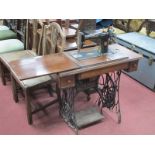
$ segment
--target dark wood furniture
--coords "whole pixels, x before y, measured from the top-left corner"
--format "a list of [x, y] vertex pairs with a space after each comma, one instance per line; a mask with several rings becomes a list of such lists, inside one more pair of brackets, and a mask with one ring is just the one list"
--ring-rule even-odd
[[152, 31], [155, 31], [155, 19], [149, 19], [147, 20], [146, 21], [146, 30], [148, 37], [149, 35]]
[[[32, 57], [36, 56], [37, 46], [39, 46], [39, 43], [37, 43], [36, 32], [37, 34], [37, 22], [35, 19], [32, 23], [32, 35], [33, 33], [32, 42], [32, 50], [24, 50], [23, 52], [23, 50], [11, 52], [3, 53], [0, 55], [0, 62], [1, 60], [0, 64], [1, 72], [0, 71], [2, 83], [4, 85], [6, 85], [6, 77], [9, 77], [9, 68], [7, 66], [8, 62], [19, 59], [28, 57]], [[28, 25], [29, 21], [27, 19], [26, 30], [26, 38], [25, 43], [26, 49], [28, 48], [29, 36], [30, 35], [28, 31]]]
[[[65, 53], [52, 54], [48, 56], [42, 56], [38, 57], [19, 60], [10, 62], [9, 64], [12, 74], [12, 82], [14, 87], [18, 82], [21, 86], [22, 80], [47, 75], [55, 74], [57, 77], [57, 93], [59, 97], [59, 106], [60, 114], [69, 125], [77, 131], [78, 131], [79, 127], [84, 125], [79, 120], [83, 118], [79, 118], [79, 113], [74, 108], [74, 99], [76, 91], [85, 90], [89, 88], [94, 88], [99, 96], [98, 101], [98, 105], [101, 110], [106, 107], [107, 108], [113, 110], [117, 113], [118, 117], [118, 121], [120, 124], [121, 118], [119, 98], [119, 86], [121, 71], [123, 70], [130, 71], [134, 71], [137, 69], [138, 61], [142, 56], [133, 52], [128, 49], [116, 44], [109, 46], [109, 54], [97, 57], [84, 60], [78, 60], [71, 56], [72, 51]], [[33, 113], [30, 104], [29, 99], [27, 99], [27, 107], [28, 119], [30, 122]], [[88, 49], [84, 49], [85, 52], [89, 52], [91, 50], [95, 50], [93, 47]], [[25, 88], [25, 96], [28, 97], [30, 96], [26, 93], [30, 92]], [[102, 80], [98, 83], [98, 77], [101, 77]], [[88, 123], [92, 123], [93, 117]], [[96, 110], [90, 110], [94, 112]], [[92, 80], [95, 78], [95, 81]]]
[[[33, 94], [36, 90], [44, 88], [46, 88], [51, 96], [53, 95], [53, 88], [52, 83], [56, 82], [49, 76], [41, 76], [43, 77], [38, 77], [26, 80], [21, 81], [19, 84], [12, 83], [12, 90], [13, 98], [16, 103], [19, 101], [18, 96], [19, 93], [23, 95], [25, 98], [26, 103], [31, 101], [32, 97], [34, 98], [35, 97]], [[2, 54], [0, 57], [0, 65], [2, 80], [3, 83], [6, 84], [6, 69], [9, 73], [7, 74], [10, 74], [10, 67], [9, 62], [14, 61], [21, 59], [25, 59], [34, 57], [36, 56], [34, 52], [35, 51], [25, 50], [23, 51], [18, 51], [15, 53], [10, 53]], [[47, 103], [43, 105], [40, 103], [34, 105], [32, 101], [29, 105], [33, 107], [33, 111], [31, 112], [29, 116], [31, 119], [28, 119], [28, 123], [31, 124], [32, 124], [32, 116], [34, 114], [41, 110], [43, 110], [49, 106], [53, 105], [53, 104], [57, 103], [57, 99], [56, 99], [51, 102]]]
[[[15, 61], [9, 62], [7, 62], [7, 66], [8, 66], [9, 70], [11, 70], [12, 74], [14, 74], [14, 71], [12, 70], [16, 70], [18, 72], [15, 76], [12, 76], [12, 89], [13, 95], [15, 102], [18, 102], [17, 89], [19, 85], [22, 90], [23, 90], [25, 98], [25, 101], [27, 105], [27, 113], [28, 123], [31, 124], [32, 124], [32, 118], [33, 114], [50, 106], [56, 103], [58, 103], [58, 99], [57, 98], [47, 103], [43, 103], [45, 104], [40, 108], [38, 108], [32, 109], [33, 105], [31, 102], [31, 95], [30, 93], [40, 85], [40, 83], [31, 87], [25, 85], [25, 80], [32, 80], [38, 78], [43, 78], [40, 76], [40, 72], [42, 76], [44, 74], [43, 79], [44, 81], [44, 77], [50, 73], [51, 77], [51, 79], [47, 81], [42, 82], [42, 87], [43, 85], [45, 86], [50, 84], [48, 83], [52, 84], [53, 80], [55, 83], [55, 79], [53, 79], [54, 75], [52, 74], [59, 72], [76, 68], [76, 64], [75, 64], [68, 58], [64, 55], [60, 53], [56, 53], [58, 54], [47, 55], [42, 57], [43, 56], [34, 57], [34, 59], [29, 58], [21, 59]], [[31, 72], [28, 68], [27, 73], [27, 78], [20, 69], [28, 65], [36, 65], [36, 62], [38, 68], [34, 68], [38, 70], [34, 76], [33, 73], [34, 73], [33, 70], [34, 66], [32, 66], [32, 77], [28, 77], [31, 76]], [[18, 68], [16, 65], [17, 62], [20, 62], [20, 66], [21, 68]], [[3, 63], [5, 63], [6, 64], [4, 57], [2, 59]], [[33, 60], [34, 64], [31, 64]], [[13, 63], [12, 64], [12, 65], [9, 64]], [[23, 74], [24, 76], [24, 77], [22, 76]], [[57, 89], [56, 92], [57, 94]]]
[[[53, 77], [46, 75], [48, 76], [36, 77], [31, 79], [25, 80], [24, 80], [18, 85], [14, 85], [14, 82], [13, 85], [13, 98], [15, 102], [18, 102], [18, 93], [20, 92], [24, 92], [24, 94], [26, 89], [27, 90], [29, 91], [25, 94], [25, 98], [26, 103], [32, 98], [31, 96], [35, 97], [33, 95], [36, 90], [44, 88], [47, 88], [48, 91], [51, 96], [53, 93], [53, 87], [50, 85], [55, 82], [53, 78]], [[9, 62], [25, 58], [34, 57], [36, 56], [36, 52], [37, 46], [38, 45], [40, 44], [37, 44], [36, 33], [37, 27], [37, 22], [35, 19], [33, 22], [32, 34], [33, 32], [33, 43], [32, 48], [33, 50], [15, 51], [16, 52], [1, 54], [0, 57], [0, 72], [2, 80], [3, 85], [6, 85], [6, 77], [9, 77], [11, 71], [10, 70]], [[34, 105], [38, 106], [35, 108], [34, 109], [30, 116], [31, 119], [28, 119], [28, 120], [31, 125], [32, 121], [32, 115], [37, 112], [44, 109], [49, 106], [57, 102], [57, 99], [50, 103], [44, 104], [46, 105], [42, 105], [39, 103]], [[33, 107], [34, 107], [33, 103], [31, 103]], [[27, 94], [30, 96], [26, 96]], [[38, 107], [39, 106], [41, 107]]]
[[28, 50], [23, 50], [25, 51], [18, 51], [11, 53], [5, 53], [0, 55], [0, 68], [1, 80], [3, 85], [6, 85], [6, 78], [9, 78], [7, 74], [9, 74], [9, 67], [8, 62], [9, 62], [19, 59], [23, 58], [34, 57], [35, 55], [36, 54], [32, 51]]
[[[119, 124], [121, 121], [121, 117], [119, 97], [119, 87], [121, 72], [122, 70], [131, 71], [135, 71], [137, 68], [138, 62], [141, 57], [140, 55], [136, 54], [129, 50], [117, 44], [109, 46], [109, 54], [98, 57], [88, 59], [80, 60], [75, 59], [71, 55], [72, 51], [65, 53], [72, 61], [79, 65], [78, 69], [65, 72], [59, 73], [59, 88], [61, 88], [61, 94], [62, 102], [60, 108], [60, 112], [65, 121], [73, 128], [75, 129], [78, 134], [78, 129], [84, 126], [100, 120], [102, 119], [98, 112], [92, 108], [83, 110], [78, 113], [74, 107], [74, 98], [76, 94], [81, 91], [89, 91], [93, 93], [96, 92], [98, 95], [97, 105], [100, 107], [101, 113], [103, 108], [111, 109], [109, 110], [116, 112], [118, 121]], [[88, 49], [88, 50], [84, 49], [85, 52], [89, 52], [89, 50], [93, 50], [96, 48]]]
[[25, 50], [26, 48], [26, 31], [27, 19], [4, 19], [3, 22], [3, 24], [7, 26], [16, 33], [17, 33], [17, 39], [18, 39], [24, 43]]
[[39, 56], [32, 58], [24, 59], [20, 59], [15, 61], [11, 61], [9, 64], [12, 72], [16, 77], [19, 80], [23, 80], [28, 79], [45, 75], [49, 75], [54, 74], [61, 72], [78, 68], [78, 65], [77, 65], [71, 60], [63, 53], [55, 53], [57, 54], [52, 54], [43, 56]]

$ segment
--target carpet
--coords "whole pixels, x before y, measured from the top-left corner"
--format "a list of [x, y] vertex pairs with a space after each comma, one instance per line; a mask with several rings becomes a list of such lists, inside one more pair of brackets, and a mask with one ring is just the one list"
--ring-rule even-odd
[[[154, 125], [155, 119], [155, 93], [150, 90], [131, 78], [123, 74], [122, 74], [120, 86], [120, 101], [122, 117], [122, 121], [121, 124], [117, 124], [115, 120], [115, 115], [111, 115], [109, 111], [103, 109], [103, 112], [105, 119], [101, 122], [80, 130], [79, 129], [79, 134], [86, 135], [113, 135], [144, 134], [155, 134], [155, 123]], [[34, 121], [33, 125], [28, 125], [27, 121], [26, 112], [26, 107], [24, 99], [21, 95], [19, 103], [15, 103], [12, 98], [11, 85], [9, 82], [7, 86], [3, 86], [0, 82], [0, 134], [3, 135], [75, 135], [74, 131], [65, 124], [63, 120], [59, 115], [58, 110], [58, 103], [48, 108], [46, 114], [42, 111], [34, 115], [33, 120]], [[96, 94], [91, 95], [91, 100], [87, 103], [85, 94], [81, 93], [76, 97], [75, 109], [79, 110], [88, 106], [94, 105], [97, 98]], [[38, 99], [44, 100], [48, 100], [49, 98], [46, 91], [38, 92]]]

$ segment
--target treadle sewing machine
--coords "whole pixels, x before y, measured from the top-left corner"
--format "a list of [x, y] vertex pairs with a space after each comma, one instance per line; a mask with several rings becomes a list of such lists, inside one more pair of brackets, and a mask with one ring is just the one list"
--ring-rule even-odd
[[[118, 120], [120, 124], [121, 118], [119, 103], [119, 99], [118, 95], [119, 87], [119, 83], [121, 72], [120, 70], [115, 73], [107, 73], [104, 75], [102, 75], [96, 71], [87, 74], [87, 70], [89, 67], [94, 68], [99, 64], [106, 64], [110, 60], [111, 62], [124, 60], [129, 58], [128, 56], [123, 54], [116, 50], [108, 50], [109, 41], [114, 35], [110, 29], [108, 32], [103, 32], [100, 30], [97, 31], [93, 31], [90, 35], [89, 33], [78, 32], [77, 37], [78, 51], [72, 51], [66, 54], [66, 56], [73, 60], [77, 64], [85, 69], [86, 73], [78, 74], [74, 79], [74, 87], [72, 88], [66, 89], [61, 92], [63, 92], [61, 97], [63, 102], [60, 107], [60, 112], [63, 117], [65, 121], [69, 122], [69, 125], [74, 128], [77, 129], [85, 126], [99, 121], [103, 119], [102, 111], [95, 107], [94, 106], [87, 109], [79, 112], [74, 115], [68, 111], [72, 111], [73, 100], [76, 94], [77, 93], [83, 91], [87, 96], [87, 100], [90, 100], [90, 94], [94, 93], [98, 93], [99, 98], [97, 102], [99, 107], [102, 109], [104, 107], [111, 109], [117, 106]], [[98, 48], [90, 49], [85, 51], [81, 51], [81, 49], [85, 40], [89, 40], [91, 39], [96, 40], [99, 44]], [[59, 75], [64, 77], [65, 72]], [[61, 87], [63, 86], [62, 82], [60, 82]], [[73, 74], [71, 70], [70, 73], [68, 74]], [[69, 96], [66, 94], [70, 94]]]
[[[41, 76], [55, 74], [57, 75], [57, 86], [58, 90], [57, 93], [59, 101], [59, 112], [67, 124], [73, 128], [78, 134], [78, 129], [85, 126], [99, 121], [103, 119], [102, 110], [103, 108], [107, 108], [112, 110], [116, 112], [118, 117], [118, 123], [121, 123], [121, 118], [119, 98], [119, 87], [121, 72], [123, 70], [130, 71], [128, 72], [137, 70], [138, 61], [142, 56], [120, 45], [116, 44], [109, 45], [109, 39], [111, 39], [112, 35], [111, 31], [105, 32], [96, 32], [94, 33], [87, 33], [80, 32], [78, 36], [78, 50], [42, 56], [17, 60], [15, 61], [9, 62], [8, 66], [10, 67], [13, 85], [20, 84], [20, 81]], [[74, 99], [76, 94], [81, 91], [86, 93], [89, 101], [90, 97], [90, 94], [94, 93], [94, 92], [98, 94], [97, 105], [77, 112], [74, 105]], [[88, 48], [86, 49], [81, 49], [83, 41], [90, 38], [100, 40], [96, 42], [102, 46]], [[29, 113], [32, 113], [31, 105], [27, 104], [27, 109], [28, 118], [29, 120]]]
[[[108, 32], [103, 32], [103, 30], [96, 30], [86, 31], [84, 32], [78, 31], [77, 35], [77, 39], [78, 51], [70, 52], [70, 55], [74, 58], [79, 61], [82, 60], [86, 60], [86, 61], [92, 58], [94, 58], [102, 56], [107, 56], [111, 54], [114, 52], [116, 58], [116, 51], [108, 51], [108, 48], [109, 42], [114, 42], [115, 38], [115, 34], [114, 36], [112, 27], [109, 27], [107, 31]], [[98, 83], [100, 76], [96, 76], [98, 77], [89, 78], [84, 80], [75, 81], [77, 82], [77, 90], [82, 90], [88, 95], [87, 97], [88, 101], [90, 98], [90, 94], [94, 92], [99, 92], [97, 91]], [[80, 51], [82, 48], [84, 44], [85, 40], [92, 40], [98, 43], [98, 49], [96, 49], [96, 48], [86, 52]], [[113, 106], [114, 103], [113, 103], [109, 101], [107, 103], [108, 105], [109, 103], [108, 108], [112, 108], [110, 107]], [[122, 56], [119, 57], [122, 58], [123, 58]], [[126, 57], [125, 56], [124, 59], [126, 59]]]

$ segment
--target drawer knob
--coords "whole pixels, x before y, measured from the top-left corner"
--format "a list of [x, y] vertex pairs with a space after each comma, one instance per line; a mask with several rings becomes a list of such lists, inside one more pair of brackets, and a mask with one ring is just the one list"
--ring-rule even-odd
[[68, 83], [71, 83], [71, 80], [68, 80]]

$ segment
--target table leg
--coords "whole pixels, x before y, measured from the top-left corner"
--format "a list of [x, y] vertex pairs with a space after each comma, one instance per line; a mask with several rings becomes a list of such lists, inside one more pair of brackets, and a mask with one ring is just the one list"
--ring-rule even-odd
[[119, 87], [120, 83], [121, 71], [117, 71], [112, 73], [108, 73], [106, 74], [101, 76], [98, 89], [97, 92], [98, 90], [99, 97], [97, 102], [99, 107], [102, 109], [103, 108], [107, 108], [111, 110], [116, 112], [118, 120], [118, 123], [121, 123], [121, 114], [120, 110], [119, 93]]
[[12, 75], [11, 74], [11, 78], [12, 88], [13, 98], [16, 103], [19, 101], [18, 96], [17, 88], [17, 84], [16, 81]]
[[32, 121], [32, 110], [30, 100], [30, 92], [29, 88], [25, 88], [24, 90], [25, 100], [27, 108], [27, 115], [28, 123], [30, 124], [34, 123]]
[[71, 128], [75, 129], [76, 132], [78, 132], [78, 129], [75, 116], [74, 107], [74, 102], [75, 92], [75, 88], [73, 87], [71, 88], [66, 88], [61, 90], [61, 95], [60, 93], [61, 97], [60, 112], [60, 113], [63, 118]]
[[3, 85], [6, 85], [5, 74], [5, 70], [4, 66], [0, 60], [0, 72], [1, 80]]

